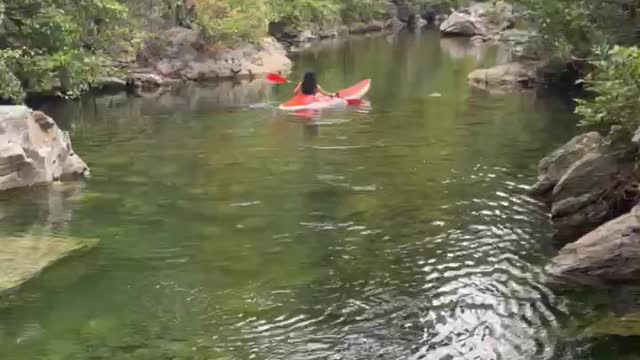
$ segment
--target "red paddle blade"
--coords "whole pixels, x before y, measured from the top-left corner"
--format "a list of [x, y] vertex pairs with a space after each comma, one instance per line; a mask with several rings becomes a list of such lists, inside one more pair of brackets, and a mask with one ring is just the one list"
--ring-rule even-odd
[[275, 74], [267, 74], [266, 76], [266, 80], [272, 83], [279, 84], [285, 84], [288, 82], [287, 79], [286, 79], [279, 75]]

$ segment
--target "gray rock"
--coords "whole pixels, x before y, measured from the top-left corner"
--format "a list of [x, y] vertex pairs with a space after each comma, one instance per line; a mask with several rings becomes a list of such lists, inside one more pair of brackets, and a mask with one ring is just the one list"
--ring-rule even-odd
[[87, 251], [97, 246], [98, 240], [69, 238], [55, 238], [39, 236], [25, 236], [17, 238], [0, 238], [0, 295], [13, 291], [31, 279], [35, 277], [43, 270], [62, 259], [74, 255]]
[[135, 87], [140, 88], [155, 88], [163, 86], [166, 84], [165, 78], [163, 76], [153, 73], [152, 70], [147, 70], [144, 72], [139, 70], [129, 75], [129, 81], [133, 83]]
[[571, 198], [577, 198], [585, 194], [594, 192], [599, 193], [607, 190], [612, 181], [619, 175], [624, 173], [624, 169], [629, 166], [632, 162], [626, 155], [624, 151], [620, 151], [606, 147], [599, 147], [589, 152], [573, 164], [569, 168], [559, 181], [553, 190], [552, 195], [552, 201], [559, 202]]
[[96, 86], [98, 89], [115, 91], [116, 90], [122, 90], [126, 89], [127, 85], [127, 81], [116, 77], [102, 77], [97, 80]]
[[349, 32], [353, 34], [361, 34], [373, 32], [379, 32], [384, 30], [386, 26], [384, 22], [373, 20], [367, 23], [355, 23], [351, 24], [349, 28]]
[[479, 2], [474, 4], [469, 7], [454, 11], [440, 26], [440, 30], [442, 34], [447, 35], [471, 37], [476, 44], [497, 43], [504, 31], [512, 28], [515, 24], [515, 16], [511, 5], [503, 1], [495, 2]]
[[582, 283], [592, 283], [596, 281], [624, 281], [637, 280], [640, 275], [640, 207], [635, 207], [631, 212], [601, 226], [581, 238], [577, 241], [565, 246], [552, 261], [547, 270], [550, 275], [563, 279], [568, 279]]
[[499, 65], [486, 69], [477, 69], [471, 72], [468, 76], [469, 83], [473, 86], [491, 91], [500, 92], [507, 92], [519, 89], [532, 87], [536, 82], [536, 73], [539, 63], [535, 62], [512, 62], [505, 64]]
[[329, 39], [336, 38], [340, 36], [340, 29], [323, 29], [318, 32], [318, 35], [319, 39]]
[[173, 29], [165, 36], [175, 36], [175, 41], [170, 37], [171, 43], [167, 51], [155, 64], [155, 70], [163, 76], [178, 79], [201, 80], [218, 79], [258, 75], [273, 72], [285, 72], [290, 70], [292, 64], [286, 53], [284, 47], [273, 38], [263, 38], [259, 44], [244, 43], [231, 48], [212, 49], [206, 46], [195, 31], [187, 29]]
[[589, 152], [573, 164], [569, 168], [554, 188], [552, 194], [552, 200], [551, 219], [554, 227], [557, 231], [556, 237], [562, 240], [575, 238], [584, 234], [625, 211], [625, 190], [632, 180], [630, 175], [633, 170], [633, 159], [627, 150], [613, 149], [607, 146], [601, 146]]
[[24, 106], [0, 106], [0, 191], [10, 189], [51, 183], [54, 181], [69, 178], [87, 176], [89, 171], [87, 166], [73, 151], [68, 133], [61, 131], [54, 121], [43, 113], [38, 111], [34, 111]]
[[494, 2], [479, 2], [470, 6], [467, 11], [473, 18], [480, 19], [484, 24], [497, 27], [502, 30], [510, 27], [515, 20], [515, 18], [512, 5], [503, 1], [498, 1]]
[[[131, 72], [129, 80], [139, 89], [149, 90], [155, 88], [177, 84], [180, 80], [192, 80], [196, 81], [243, 77], [248, 77], [273, 72], [288, 72], [292, 65], [284, 47], [273, 38], [269, 37], [262, 39], [258, 44], [248, 43], [242, 43], [229, 47], [219, 44], [211, 44], [206, 42], [196, 30], [177, 27], [166, 30], [162, 37], [168, 44], [146, 59], [151, 64], [149, 69], [136, 69]], [[310, 38], [317, 38], [316, 32], [308, 31], [301, 35]]]
[[476, 19], [469, 15], [459, 12], [454, 12], [440, 25], [440, 29], [441, 33], [445, 35], [464, 36], [472, 37], [473, 36], [483, 34], [484, 30], [476, 23]]
[[537, 183], [530, 190], [533, 195], [542, 196], [550, 192], [565, 174], [570, 167], [582, 157], [602, 144], [602, 136], [596, 132], [590, 132], [575, 137], [565, 144], [554, 151], [539, 162], [538, 169], [539, 174]]

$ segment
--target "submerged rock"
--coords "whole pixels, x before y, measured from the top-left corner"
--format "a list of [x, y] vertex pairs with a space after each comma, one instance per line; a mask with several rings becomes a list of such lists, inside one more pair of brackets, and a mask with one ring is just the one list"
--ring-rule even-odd
[[471, 72], [468, 76], [469, 83], [473, 86], [491, 91], [506, 92], [521, 88], [531, 88], [536, 82], [536, 74], [538, 62], [514, 62], [500, 65], [485, 69], [477, 69]]
[[590, 283], [595, 280], [616, 281], [624, 281], [637, 280], [640, 275], [640, 207], [635, 207], [631, 212], [607, 223], [579, 239], [579, 240], [564, 247], [557, 256], [553, 258], [548, 270], [549, 274], [561, 278], [569, 279], [582, 283]]
[[0, 295], [14, 290], [38, 275], [43, 270], [64, 258], [87, 251], [97, 246], [98, 241], [91, 239], [63, 238], [57, 238], [41, 236], [26, 236], [22, 237], [16, 237], [0, 238]]
[[88, 174], [88, 167], [73, 151], [68, 133], [60, 130], [54, 121], [42, 112], [32, 110], [24, 106], [0, 106], [0, 190], [4, 190], [43, 184], [48, 184], [61, 179], [84, 176]]
[[607, 336], [611, 335], [620, 336], [640, 336], [640, 312], [634, 312], [636, 313], [631, 313], [618, 317], [613, 316], [603, 319], [592, 325], [587, 329], [586, 334], [594, 336]]

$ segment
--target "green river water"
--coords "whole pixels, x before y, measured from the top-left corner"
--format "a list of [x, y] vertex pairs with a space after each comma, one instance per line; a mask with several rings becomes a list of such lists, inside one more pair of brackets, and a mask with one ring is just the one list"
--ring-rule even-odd
[[54, 359], [618, 359], [639, 347], [619, 339], [585, 337], [582, 330], [603, 311], [592, 295], [547, 285], [542, 270], [555, 251], [546, 207], [526, 196], [526, 187], [535, 181], [537, 160], [578, 132], [566, 101], [529, 94], [494, 95], [468, 87], [466, 77], [472, 69], [502, 61], [507, 55], [499, 49], [480, 50], [459, 39], [441, 39], [433, 32], [420, 35], [381, 36], [328, 44], [295, 56], [294, 79], [307, 69], [317, 69], [323, 88], [336, 89], [370, 76], [374, 82], [366, 104], [359, 108], [325, 112], [310, 120], [281, 113], [275, 107], [290, 96], [291, 86], [273, 86], [262, 81], [186, 87], [152, 97], [101, 96], [41, 106], [71, 133], [75, 149], [92, 168], [90, 181], [1, 196], [2, 234], [40, 233], [101, 239], [100, 248], [86, 256], [61, 263], [0, 304], [0, 359]]

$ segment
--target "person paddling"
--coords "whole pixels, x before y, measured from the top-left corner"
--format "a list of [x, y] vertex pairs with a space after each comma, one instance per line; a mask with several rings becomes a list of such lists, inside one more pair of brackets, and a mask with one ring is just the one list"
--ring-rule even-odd
[[306, 72], [304, 76], [303, 81], [298, 84], [294, 91], [295, 95], [300, 93], [304, 95], [317, 95], [318, 93], [326, 96], [335, 97], [336, 95], [335, 93], [331, 93], [324, 90], [317, 82], [316, 76], [314, 72]]

